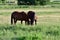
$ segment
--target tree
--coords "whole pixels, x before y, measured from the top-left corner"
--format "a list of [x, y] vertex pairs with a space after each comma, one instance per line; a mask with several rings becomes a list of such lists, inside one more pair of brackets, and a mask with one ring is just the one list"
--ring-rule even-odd
[[5, 1], [5, 0], [1, 0], [3, 4]]
[[49, 0], [40, 0], [40, 5], [45, 5], [49, 3], [51, 1]]
[[35, 0], [16, 0], [18, 1], [17, 4], [19, 5], [23, 4], [21, 5], [35, 5]]
[[49, 3], [50, 0], [16, 0], [18, 1], [17, 4], [20, 5], [37, 5], [35, 4], [46, 5], [48, 3]]
[[40, 5], [46, 5], [46, 0], [40, 0]]

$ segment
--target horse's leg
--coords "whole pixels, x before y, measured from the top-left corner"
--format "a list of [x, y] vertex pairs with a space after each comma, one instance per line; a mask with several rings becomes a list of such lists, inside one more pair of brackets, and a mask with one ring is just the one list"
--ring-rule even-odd
[[32, 24], [30, 25], [33, 25], [34, 21], [32, 18], [30, 23]]
[[13, 18], [11, 16], [11, 26], [13, 23]]
[[17, 20], [15, 18], [14, 20], [14, 24], [16, 24]]
[[13, 19], [11, 19], [11, 26], [13, 23]]
[[29, 21], [25, 20], [25, 25], [29, 25]]
[[31, 24], [29, 20], [26, 21], [27, 25], [30, 25]]
[[25, 26], [26, 24], [27, 20], [26, 22], [25, 20]]
[[29, 19], [26, 21], [29, 26], [31, 23], [31, 19]]
[[31, 23], [31, 21], [28, 21], [28, 25], [32, 24]]
[[21, 20], [21, 25], [23, 21], [24, 20]]

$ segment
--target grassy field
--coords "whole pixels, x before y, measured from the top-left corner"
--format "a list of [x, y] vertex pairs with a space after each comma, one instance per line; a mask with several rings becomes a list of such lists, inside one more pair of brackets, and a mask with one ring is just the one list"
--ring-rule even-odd
[[[18, 8], [20, 9], [16, 8], [18, 9], [1, 9], [0, 12], [0, 40], [60, 40], [60, 8], [30, 8], [32, 9], [28, 8]], [[25, 23], [21, 24], [19, 20], [16, 25], [11, 25], [10, 22], [11, 17], [10, 19], [11, 16], [11, 13], [14, 11], [25, 11], [26, 12], [30, 10], [35, 11], [37, 16], [38, 16], [37, 25], [32, 25], [34, 26], [28, 25], [23, 24]]]

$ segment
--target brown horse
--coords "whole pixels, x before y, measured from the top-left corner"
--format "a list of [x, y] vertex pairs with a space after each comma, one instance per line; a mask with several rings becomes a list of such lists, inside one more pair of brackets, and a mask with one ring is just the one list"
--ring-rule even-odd
[[32, 25], [33, 25], [33, 24], [35, 20], [35, 25], [37, 21], [35, 14], [36, 13], [32, 11], [28, 11], [27, 16], [28, 14], [29, 22], [28, 23]]
[[16, 24], [17, 20], [20, 20], [21, 21], [21, 25], [24, 20], [26, 25], [27, 24], [29, 20], [27, 15], [23, 10], [22, 12], [14, 11], [11, 15], [11, 24], [13, 24], [13, 20], [14, 20], [14, 24]]

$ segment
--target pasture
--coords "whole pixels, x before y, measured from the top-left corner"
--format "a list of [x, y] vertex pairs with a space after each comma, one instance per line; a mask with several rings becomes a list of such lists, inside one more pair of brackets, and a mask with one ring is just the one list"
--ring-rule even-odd
[[[20, 9], [1, 9], [0, 12], [0, 40], [60, 40], [60, 8], [20, 8], [22, 9], [18, 8]], [[11, 25], [10, 22], [11, 17], [10, 19], [11, 16], [11, 13], [14, 11], [25, 11], [26, 12], [30, 10], [35, 11], [37, 16], [38, 16], [38, 18], [37, 25], [32, 25], [34, 26], [28, 25], [23, 24], [25, 23], [21, 24], [19, 20], [16, 25]]]

